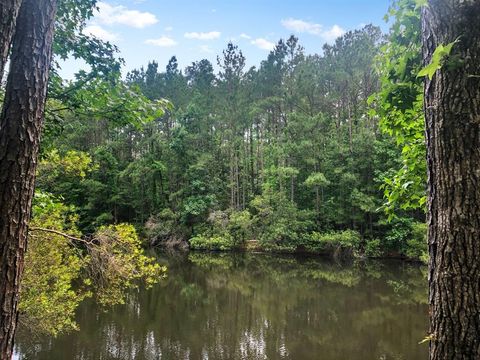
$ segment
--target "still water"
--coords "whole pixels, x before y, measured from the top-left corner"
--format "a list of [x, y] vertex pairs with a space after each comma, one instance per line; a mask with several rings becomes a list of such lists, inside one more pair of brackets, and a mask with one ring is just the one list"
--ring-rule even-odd
[[256, 254], [225, 254], [191, 253], [183, 256], [159, 256], [159, 261], [168, 265], [169, 274], [167, 279], [150, 290], [131, 293], [125, 305], [102, 312], [91, 302], [84, 303], [77, 312], [80, 331], [53, 339], [41, 339], [19, 335], [17, 342], [15, 359], [62, 360], [66, 359], [97, 360], [129, 359], [162, 360], [278, 359], [301, 360], [317, 359], [332, 360], [401, 360], [427, 359], [427, 345], [417, 343], [425, 337], [427, 326], [426, 284], [425, 268], [416, 265], [395, 261], [340, 264], [323, 258], [302, 258]]

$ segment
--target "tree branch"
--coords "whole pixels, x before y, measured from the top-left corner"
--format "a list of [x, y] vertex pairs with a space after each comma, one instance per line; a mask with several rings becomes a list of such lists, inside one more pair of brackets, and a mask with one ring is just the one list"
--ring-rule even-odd
[[51, 233], [62, 236], [72, 241], [83, 243], [87, 245], [93, 245], [95, 244], [93, 240], [88, 241], [88, 240], [83, 239], [75, 237], [71, 235], [61, 232], [57, 230], [44, 228], [38, 227], [31, 227], [30, 226], [29, 231], [38, 231]]

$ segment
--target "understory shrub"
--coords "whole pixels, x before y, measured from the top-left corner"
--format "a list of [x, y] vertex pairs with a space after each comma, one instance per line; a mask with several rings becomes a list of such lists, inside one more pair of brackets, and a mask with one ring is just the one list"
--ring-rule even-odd
[[411, 218], [398, 218], [391, 222], [391, 227], [382, 240], [382, 248], [387, 252], [391, 252], [406, 256], [412, 259], [419, 260], [426, 262], [428, 261], [427, 227], [425, 223], [418, 222]]
[[301, 237], [305, 234], [309, 232], [313, 225], [312, 219], [314, 214], [311, 211], [301, 210], [282, 192], [274, 192], [270, 188], [266, 188], [261, 195], [256, 197], [251, 203], [255, 211], [254, 223], [255, 225], [254, 230], [262, 247], [267, 250], [295, 250], [301, 242]]
[[428, 253], [427, 230], [427, 224], [417, 222], [412, 224], [412, 229], [410, 237], [407, 241], [407, 247], [406, 254], [409, 258], [418, 259], [425, 263], [429, 262], [428, 261]]
[[187, 237], [186, 235], [187, 231], [184, 226], [180, 223], [180, 216], [168, 208], [163, 210], [156, 215], [149, 218], [145, 224], [145, 235], [150, 246], [162, 246], [174, 248], [181, 247]]
[[376, 238], [374, 239], [370, 239], [366, 240], [364, 251], [365, 256], [370, 257], [377, 257], [381, 255], [382, 253], [381, 248], [381, 244], [380, 239]]
[[202, 227], [200, 232], [189, 240], [190, 248], [198, 250], [229, 250], [242, 247], [247, 239], [252, 235], [252, 217], [248, 210], [238, 211], [230, 209], [226, 211], [212, 211], [209, 215], [206, 224]]
[[407, 240], [410, 238], [412, 229], [413, 219], [409, 218], [396, 218], [387, 224], [390, 225], [390, 228], [382, 239], [382, 248], [387, 252], [393, 252], [403, 254], [405, 254], [407, 247]]
[[333, 255], [348, 254], [353, 255], [353, 253], [359, 249], [361, 241], [361, 236], [357, 231], [349, 230], [323, 233], [314, 232], [304, 238], [303, 247], [310, 252], [328, 253]]
[[252, 216], [248, 210], [244, 210], [242, 211], [232, 211], [229, 215], [227, 229], [228, 232], [232, 237], [235, 245], [239, 246], [244, 244], [246, 240], [252, 237]]
[[227, 233], [221, 235], [215, 235], [211, 236], [200, 234], [193, 237], [189, 240], [190, 247], [195, 250], [219, 250], [223, 251], [230, 250], [234, 248], [234, 242], [232, 236]]

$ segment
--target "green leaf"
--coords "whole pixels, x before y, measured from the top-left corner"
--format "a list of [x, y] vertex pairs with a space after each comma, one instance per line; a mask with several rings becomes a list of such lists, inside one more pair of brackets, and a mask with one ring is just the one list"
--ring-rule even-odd
[[433, 63], [431, 63], [425, 67], [418, 73], [418, 77], [422, 77], [429, 76], [427, 77], [431, 80], [433, 77], [433, 76], [435, 73], [440, 67]]
[[436, 71], [442, 68], [443, 64], [445, 58], [449, 56], [454, 44], [459, 41], [456, 38], [456, 40], [444, 46], [443, 44], [439, 44], [435, 50], [432, 56], [431, 63], [426, 66], [418, 73], [417, 77], [422, 77], [427, 76], [431, 80]]
[[415, 9], [418, 9], [422, 7], [428, 6], [428, 1], [426, 0], [415, 0]]

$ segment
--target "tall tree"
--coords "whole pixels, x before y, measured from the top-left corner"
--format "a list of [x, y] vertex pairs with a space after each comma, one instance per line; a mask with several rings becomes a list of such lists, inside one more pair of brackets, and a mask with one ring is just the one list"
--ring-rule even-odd
[[[430, 0], [422, 13], [422, 31], [424, 63], [439, 69], [426, 80], [424, 90], [425, 100], [424, 107], [426, 123], [428, 187], [428, 212], [430, 269], [429, 274], [430, 292], [429, 297], [431, 318], [430, 333], [430, 360], [461, 359], [480, 359], [480, 160], [480, 26], [480, 2], [476, 0]], [[447, 45], [455, 42], [449, 56], [441, 56]]]
[[21, 2], [21, 0], [0, 0], [0, 83], [1, 83], [3, 76], [5, 64], [6, 64], [10, 48], [10, 44], [12, 39], [15, 27], [17, 17]]
[[242, 92], [241, 91], [244, 78], [245, 57], [237, 45], [229, 42], [226, 49], [223, 52], [223, 58], [217, 57], [217, 63], [220, 68], [219, 77], [219, 88], [226, 93], [223, 106], [225, 110], [223, 116], [227, 119], [225, 132], [228, 145], [228, 155], [230, 159], [230, 176], [229, 180], [230, 186], [230, 207], [234, 209], [241, 209], [241, 188], [244, 184], [241, 183], [240, 169], [240, 147], [239, 134], [243, 132], [241, 99]]
[[0, 277], [0, 305], [2, 310], [0, 316], [0, 359], [11, 359], [18, 312], [17, 307], [20, 281], [24, 266], [24, 257], [28, 224], [30, 216], [39, 143], [43, 120], [49, 70], [51, 60], [54, 25], [57, 4], [57, 0], [24, 0], [19, 10], [11, 57], [11, 64], [7, 82], [4, 104], [0, 119]]

